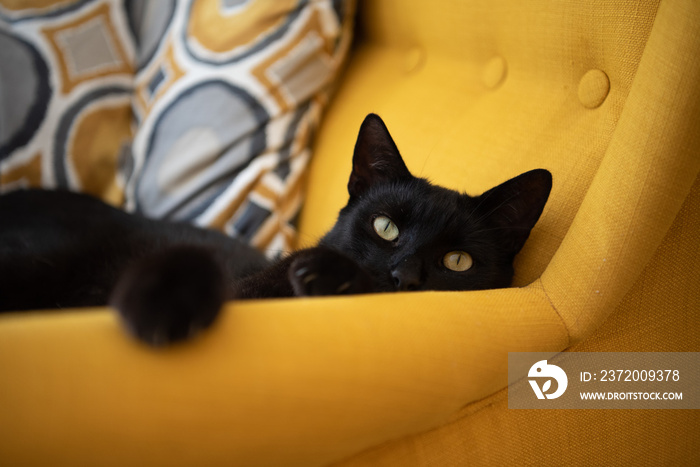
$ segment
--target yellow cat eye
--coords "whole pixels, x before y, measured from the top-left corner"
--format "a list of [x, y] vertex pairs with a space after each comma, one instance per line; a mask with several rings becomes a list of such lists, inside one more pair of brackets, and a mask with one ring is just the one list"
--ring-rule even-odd
[[393, 241], [398, 238], [399, 234], [399, 230], [395, 223], [392, 220], [385, 216], [379, 216], [374, 219], [373, 223], [373, 227], [376, 233], [383, 239], [387, 241]]
[[473, 263], [472, 257], [467, 253], [463, 251], [453, 251], [446, 254], [443, 259], [443, 263], [445, 267], [453, 271], [460, 272], [466, 271], [472, 267]]

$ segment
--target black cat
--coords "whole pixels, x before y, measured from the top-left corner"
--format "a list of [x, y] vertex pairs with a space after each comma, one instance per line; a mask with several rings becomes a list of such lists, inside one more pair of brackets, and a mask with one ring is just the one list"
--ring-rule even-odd
[[327, 295], [416, 290], [467, 290], [508, 287], [513, 275], [512, 263], [541, 214], [550, 192], [552, 180], [549, 171], [539, 169], [524, 173], [475, 198], [436, 186], [410, 174], [381, 118], [370, 113], [364, 120], [356, 143], [348, 189], [350, 197], [332, 229], [321, 240], [317, 247], [301, 250], [273, 263], [242, 242], [212, 231], [180, 223], [152, 220], [120, 211], [86, 195], [61, 191], [21, 190], [0, 197], [0, 311], [72, 307], [110, 304], [119, 311], [128, 329], [142, 341], [156, 345], [182, 340], [213, 323], [225, 299]]

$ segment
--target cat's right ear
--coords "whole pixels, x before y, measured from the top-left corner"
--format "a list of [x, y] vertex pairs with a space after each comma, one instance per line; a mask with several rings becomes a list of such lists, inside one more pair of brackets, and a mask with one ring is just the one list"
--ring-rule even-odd
[[411, 176], [389, 132], [381, 118], [375, 114], [369, 114], [362, 123], [354, 150], [353, 163], [353, 169], [348, 184], [348, 190], [351, 197], [359, 197], [372, 185], [397, 179], [410, 178]]

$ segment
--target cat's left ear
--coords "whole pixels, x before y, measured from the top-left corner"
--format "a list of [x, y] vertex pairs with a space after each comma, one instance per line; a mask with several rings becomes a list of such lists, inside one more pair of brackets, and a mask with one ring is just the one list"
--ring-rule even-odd
[[552, 186], [552, 177], [550, 172], [544, 169], [537, 169], [522, 174], [491, 189], [481, 195], [479, 203], [481, 214], [485, 218], [503, 233], [503, 247], [514, 255], [520, 251], [541, 214], [548, 199]]
[[402, 178], [410, 178], [411, 176], [389, 132], [381, 118], [374, 114], [369, 114], [362, 123], [354, 150], [353, 163], [353, 169], [348, 184], [348, 191], [352, 197], [360, 196], [372, 185]]

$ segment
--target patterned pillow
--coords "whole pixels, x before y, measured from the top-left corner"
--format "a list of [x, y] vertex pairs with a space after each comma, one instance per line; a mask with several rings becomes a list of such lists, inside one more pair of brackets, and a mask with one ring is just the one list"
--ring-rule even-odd
[[111, 203], [155, 217], [186, 220], [239, 236], [272, 255], [291, 248], [296, 240], [294, 221], [301, 205], [303, 176], [308, 164], [310, 139], [350, 45], [355, 0], [124, 0], [37, 0], [22, 2], [0, 1], [0, 188], [4, 192], [22, 186], [56, 187], [91, 193]]

